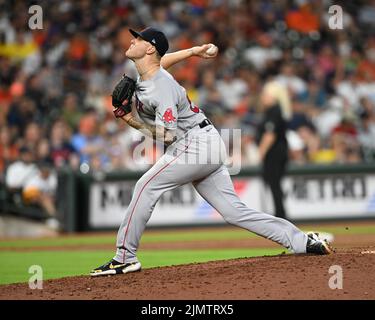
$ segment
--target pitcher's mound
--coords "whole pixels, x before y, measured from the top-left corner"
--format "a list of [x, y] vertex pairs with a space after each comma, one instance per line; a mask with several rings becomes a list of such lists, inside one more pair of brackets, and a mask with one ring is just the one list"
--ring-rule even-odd
[[362, 248], [342, 249], [332, 255], [325, 256], [301, 255], [285, 255], [238, 259], [165, 267], [146, 269], [140, 272], [123, 275], [98, 278], [92, 278], [88, 276], [71, 277], [45, 281], [42, 290], [30, 290], [27, 284], [19, 284], [0, 286], [0, 299], [87, 299], [166, 300], [182, 299], [197, 300], [218, 300], [290, 299], [375, 299], [375, 253], [375, 247], [360, 247]]

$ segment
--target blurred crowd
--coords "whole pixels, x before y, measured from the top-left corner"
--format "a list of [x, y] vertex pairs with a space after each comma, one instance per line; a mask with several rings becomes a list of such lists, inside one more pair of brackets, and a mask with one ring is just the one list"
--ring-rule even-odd
[[[18, 162], [35, 170], [24, 169], [26, 174], [39, 175], [47, 190], [55, 185], [46, 172], [66, 166], [86, 172], [90, 170], [145, 170], [149, 164], [131, 155], [141, 140], [139, 133], [113, 118], [110, 93], [124, 72], [131, 74], [134, 70], [132, 63], [123, 55], [130, 43], [129, 27], [138, 30], [150, 25], [161, 29], [170, 39], [170, 52], [206, 43], [215, 43], [219, 48], [219, 55], [214, 61], [192, 57], [168, 70], [187, 90], [190, 97], [210, 118], [218, 128], [242, 128], [241, 166], [258, 164], [256, 138], [257, 127], [262, 117], [259, 106], [259, 94], [265, 82], [274, 80], [287, 88], [291, 100], [292, 116], [289, 122], [288, 138], [291, 161], [299, 164], [314, 163], [348, 163], [373, 162], [375, 153], [375, 1], [283, 0], [244, 1], [240, 0], [191, 0], [187, 1], [111, 0], [41, 0], [36, 2], [43, 8], [43, 30], [29, 30], [29, 8], [35, 1], [0, 1], [0, 178], [5, 179], [6, 169]], [[329, 7], [335, 3], [343, 8], [343, 29], [329, 29]], [[150, 152], [141, 153], [138, 157], [153, 157], [161, 151], [156, 147]]]

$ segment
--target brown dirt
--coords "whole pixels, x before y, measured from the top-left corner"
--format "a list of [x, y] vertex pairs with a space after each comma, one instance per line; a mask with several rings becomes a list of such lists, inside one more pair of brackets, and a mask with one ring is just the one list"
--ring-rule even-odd
[[[338, 249], [336, 253], [328, 256], [300, 255], [283, 255], [268, 257], [246, 258], [222, 261], [147, 269], [141, 272], [110, 277], [92, 278], [83, 276], [44, 281], [43, 290], [30, 290], [27, 284], [19, 284], [0, 286], [0, 299], [87, 299], [166, 300], [186, 299], [193, 300], [227, 300], [278, 299], [310, 299], [326, 300], [339, 299], [375, 299], [375, 246], [368, 246], [348, 249]], [[331, 276], [328, 269], [334, 265], [342, 266], [343, 273], [343, 289], [330, 290], [328, 283]]]
[[[364, 300], [375, 300], [375, 235], [335, 235], [334, 245], [337, 249], [335, 254], [328, 256], [298, 255], [283, 255], [268, 257], [247, 258], [165, 267], [146, 269], [141, 272], [113, 277], [93, 278], [87, 276], [71, 277], [44, 281], [43, 290], [30, 290], [27, 283], [0, 286], [0, 300], [17, 299], [75, 300], [86, 299], [95, 299], [102, 300], [113, 299], [136, 300], [245, 300], [292, 299], [337, 300], [347, 299]], [[216, 241], [192, 241], [147, 243], [141, 244], [141, 250], [162, 249], [188, 249], [278, 247], [270, 241], [259, 237], [256, 238]], [[62, 247], [2, 248], [1, 250], [18, 250], [22, 251], [37, 250], [86, 250], [113, 249], [113, 245], [72, 245]], [[330, 277], [329, 268], [334, 265], [341, 266], [343, 271], [343, 289], [331, 290], [328, 284]], [[91, 234], [94, 238], [98, 234]]]

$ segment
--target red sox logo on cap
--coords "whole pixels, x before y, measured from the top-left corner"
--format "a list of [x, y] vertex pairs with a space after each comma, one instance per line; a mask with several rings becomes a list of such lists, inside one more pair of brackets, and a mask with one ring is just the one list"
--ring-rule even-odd
[[162, 117], [163, 121], [170, 124], [170, 123], [175, 122], [176, 122], [176, 118], [174, 117], [172, 112], [172, 108], [167, 108]]

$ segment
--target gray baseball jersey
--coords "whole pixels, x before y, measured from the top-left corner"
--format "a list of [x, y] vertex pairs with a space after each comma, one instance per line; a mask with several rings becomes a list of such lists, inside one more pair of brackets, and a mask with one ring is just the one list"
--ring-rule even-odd
[[[186, 183], [191, 183], [200, 195], [221, 214], [228, 223], [239, 226], [280, 244], [296, 253], [306, 253], [307, 235], [288, 221], [271, 215], [248, 208], [238, 197], [234, 189], [228, 170], [224, 164], [225, 158], [225, 145], [220, 135], [213, 125], [199, 126], [206, 118], [204, 114], [188, 100], [185, 89], [180, 86], [168, 72], [161, 68], [152, 79], [145, 81], [137, 81], [140, 88], [136, 95], [138, 114], [147, 123], [161, 125], [169, 129], [176, 129], [178, 136], [184, 135], [184, 139], [180, 139], [168, 147], [165, 153], [138, 181], [135, 186], [132, 199], [126, 211], [124, 219], [119, 229], [117, 237], [117, 251], [114, 259], [123, 263], [132, 263], [138, 261], [136, 254], [142, 234], [157, 202], [163, 193], [174, 189]], [[195, 162], [185, 160], [192, 155]]]
[[188, 131], [200, 123], [206, 118], [201, 110], [190, 101], [185, 89], [176, 82], [172, 75], [162, 68], [161, 68], [152, 79], [144, 81], [137, 80], [138, 89], [135, 95], [137, 111], [141, 119], [146, 123], [152, 125], [159, 125], [171, 130], [176, 130], [177, 136], [181, 137]]

